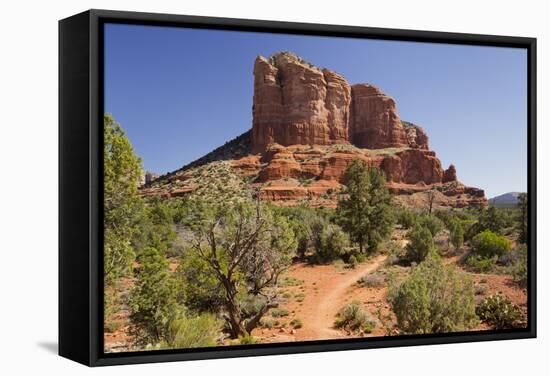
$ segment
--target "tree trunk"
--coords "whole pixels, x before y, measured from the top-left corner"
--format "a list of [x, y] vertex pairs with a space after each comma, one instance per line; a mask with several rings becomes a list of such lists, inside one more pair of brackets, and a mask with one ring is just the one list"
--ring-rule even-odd
[[235, 339], [241, 336], [246, 335], [246, 332], [241, 318], [240, 309], [237, 302], [236, 303], [237, 290], [234, 282], [226, 279], [222, 282], [226, 290], [226, 300], [225, 304], [227, 311], [228, 315], [227, 319], [230, 327], [231, 338]]

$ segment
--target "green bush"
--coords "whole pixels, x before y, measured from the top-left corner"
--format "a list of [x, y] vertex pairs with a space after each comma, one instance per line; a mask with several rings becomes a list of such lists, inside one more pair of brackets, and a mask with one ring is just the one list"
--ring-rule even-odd
[[270, 329], [276, 326], [276, 321], [271, 319], [262, 319], [260, 322], [260, 327], [268, 329]]
[[270, 311], [272, 317], [278, 318], [280, 317], [284, 317], [289, 315], [289, 311], [285, 309], [279, 308], [275, 308]]
[[416, 225], [407, 235], [409, 242], [406, 248], [406, 258], [411, 262], [415, 262], [419, 263], [423, 261], [429, 254], [433, 254], [436, 252], [435, 250], [432, 233], [425, 227], [419, 226], [421, 225]]
[[386, 279], [384, 275], [379, 273], [374, 273], [370, 274], [370, 273], [361, 277], [357, 282], [360, 286], [363, 286], [372, 288], [377, 287], [381, 287], [385, 286], [386, 282]]
[[450, 225], [450, 240], [453, 245], [456, 249], [461, 248], [464, 242], [464, 229], [460, 221], [456, 220]]
[[403, 208], [404, 209], [400, 209], [397, 213], [397, 223], [404, 229], [409, 229], [413, 227], [417, 223], [418, 219], [418, 215], [413, 211], [409, 209]]
[[492, 232], [488, 230], [485, 230], [477, 235], [472, 239], [472, 243], [473, 251], [478, 255], [484, 258], [490, 258], [494, 256], [500, 257], [511, 249], [511, 242], [507, 239]]
[[477, 324], [477, 317], [475, 311], [474, 288], [472, 281], [466, 274], [459, 272], [452, 267], [444, 265], [439, 258], [428, 257], [424, 262], [413, 268], [405, 280], [400, 283], [396, 280], [392, 281], [388, 297], [397, 320], [397, 326], [402, 333], [409, 334], [445, 333], [470, 329]]
[[486, 273], [492, 271], [498, 258], [495, 256], [487, 258], [477, 255], [470, 255], [466, 260], [466, 264], [468, 269], [476, 273]]
[[260, 340], [256, 338], [251, 335], [245, 335], [241, 337], [240, 336], [239, 343], [241, 345], [248, 345], [260, 343]]
[[301, 319], [297, 318], [294, 318], [290, 323], [291, 326], [295, 329], [299, 329], [303, 327], [303, 323]]
[[344, 306], [339, 310], [335, 323], [335, 327], [355, 331], [361, 331], [369, 333], [376, 327], [376, 323], [370, 316], [361, 306], [360, 302], [355, 301], [350, 304]]
[[351, 255], [348, 260], [348, 264], [350, 268], [356, 268], [359, 263], [354, 255]]
[[319, 219], [312, 227], [312, 231], [314, 235], [315, 261], [321, 263], [326, 263], [334, 260], [340, 258], [345, 255], [347, 246], [349, 243], [349, 239], [339, 226], [330, 223], [323, 219]]
[[219, 334], [221, 330], [221, 324], [213, 314], [205, 314], [193, 317], [184, 317], [174, 320], [169, 326], [168, 334], [166, 340], [161, 347], [170, 348], [187, 348], [208, 347], [216, 345], [216, 338]]
[[476, 309], [477, 315], [484, 321], [490, 325], [493, 325], [497, 329], [509, 329], [523, 326], [523, 316], [521, 310], [515, 305], [505, 296], [501, 294], [496, 294], [486, 298], [480, 303]]
[[527, 276], [528, 269], [527, 266], [528, 254], [528, 249], [525, 245], [516, 250], [519, 254], [519, 258], [511, 265], [510, 269], [510, 273], [515, 281], [519, 286], [523, 288], [527, 288], [528, 279]]
[[426, 216], [422, 216], [419, 220], [419, 224], [422, 226], [427, 228], [430, 232], [432, 236], [433, 237], [434, 237], [438, 234], [444, 229], [444, 225], [443, 221], [434, 215], [424, 215]]
[[176, 298], [177, 291], [174, 279], [170, 274], [166, 258], [156, 248], [148, 247], [141, 251], [138, 260], [139, 266], [135, 268], [136, 281], [130, 295], [129, 304], [131, 311], [130, 318], [133, 324], [138, 343], [158, 342], [165, 337], [168, 324], [178, 316], [179, 310]]

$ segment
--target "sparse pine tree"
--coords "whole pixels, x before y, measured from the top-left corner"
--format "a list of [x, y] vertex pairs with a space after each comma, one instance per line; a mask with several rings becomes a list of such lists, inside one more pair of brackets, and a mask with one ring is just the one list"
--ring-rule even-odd
[[369, 167], [359, 160], [354, 160], [346, 170], [346, 187], [343, 192], [342, 198], [339, 202], [337, 211], [338, 223], [349, 235], [351, 240], [359, 245], [360, 254], [367, 245], [368, 251], [374, 251], [380, 242], [390, 234], [393, 224], [393, 215], [391, 207], [391, 197], [387, 188], [384, 172], [377, 168]]

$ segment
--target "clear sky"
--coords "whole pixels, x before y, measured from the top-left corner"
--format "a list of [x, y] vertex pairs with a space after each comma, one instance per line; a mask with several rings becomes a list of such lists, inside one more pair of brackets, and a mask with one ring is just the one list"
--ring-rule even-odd
[[159, 173], [173, 171], [205, 154], [252, 127], [253, 64], [257, 55], [268, 56], [279, 51], [292, 51], [314, 65], [331, 69], [343, 75], [351, 84], [364, 82], [376, 85], [396, 100], [398, 113], [402, 119], [422, 126], [429, 136], [430, 146], [437, 153], [445, 169], [451, 163], [456, 164], [459, 180], [466, 184], [484, 189], [488, 197], [511, 191], [527, 191], [527, 50], [519, 49], [292, 35], [205, 30], [163, 27], [107, 24], [105, 30], [105, 107], [125, 129], [138, 155], [143, 158], [145, 169]]

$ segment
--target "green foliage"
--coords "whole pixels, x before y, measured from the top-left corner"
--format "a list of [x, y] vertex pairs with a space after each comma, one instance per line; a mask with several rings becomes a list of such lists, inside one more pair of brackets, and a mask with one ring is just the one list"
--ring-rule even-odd
[[420, 225], [416, 225], [407, 235], [409, 242], [406, 247], [406, 258], [411, 262], [421, 263], [428, 255], [436, 253], [432, 234], [429, 229]]
[[454, 221], [453, 221], [450, 227], [450, 240], [453, 245], [456, 249], [461, 248], [464, 242], [464, 229], [462, 224], [460, 220], [456, 220]]
[[523, 315], [520, 309], [515, 305], [505, 296], [501, 294], [495, 294], [486, 298], [480, 303], [476, 309], [477, 315], [484, 321], [490, 325], [493, 325], [497, 329], [510, 329], [523, 326]]
[[414, 227], [418, 220], [418, 216], [413, 210], [405, 208], [400, 208], [402, 209], [397, 210], [397, 222], [402, 228], [407, 229]]
[[211, 314], [201, 314], [203, 315], [189, 317], [183, 316], [172, 321], [169, 326], [165, 341], [161, 345], [162, 348], [169, 348], [173, 349], [184, 348], [193, 348], [210, 347], [216, 345], [216, 338], [219, 334], [221, 330], [221, 325], [215, 315]]
[[190, 251], [209, 267], [199, 274], [207, 273], [217, 279], [222, 292], [226, 323], [232, 339], [249, 334], [260, 322], [263, 315], [276, 304], [276, 290], [272, 288], [278, 280], [280, 274], [289, 266], [296, 251], [296, 240], [288, 220], [283, 216], [271, 210], [267, 205], [245, 201], [227, 205], [211, 205], [203, 204], [197, 212], [193, 211], [191, 215], [194, 220], [189, 222]]
[[357, 331], [361, 331], [369, 333], [376, 327], [376, 323], [362, 307], [359, 301], [355, 301], [349, 304], [348, 304], [341, 308], [337, 315], [337, 318], [334, 324], [335, 327], [345, 329], [356, 332]]
[[362, 253], [365, 245], [369, 251], [375, 251], [379, 243], [390, 234], [393, 226], [393, 215], [391, 205], [391, 197], [387, 188], [385, 175], [380, 169], [368, 167], [359, 160], [354, 160], [346, 170], [346, 187], [338, 204], [337, 213], [337, 221], [340, 225], [349, 235], [352, 241], [359, 244], [360, 253]]
[[518, 237], [519, 242], [526, 244], [528, 241], [528, 198], [527, 193], [520, 193], [518, 197], [518, 203], [519, 213], [517, 221], [517, 226], [519, 230], [519, 239]]
[[418, 223], [422, 226], [428, 229], [433, 237], [437, 236], [444, 228], [444, 225], [443, 221], [436, 216], [434, 215], [425, 215], [420, 217]]
[[389, 299], [397, 320], [397, 324], [400, 331], [405, 334], [443, 333], [466, 330], [474, 327], [477, 323], [475, 311], [474, 287], [470, 278], [466, 275], [457, 271], [452, 267], [444, 265], [440, 259], [429, 257], [424, 262], [413, 268], [407, 278], [401, 284], [395, 280], [390, 284]]
[[104, 114], [104, 148], [103, 152], [104, 166], [104, 275], [107, 286], [112, 280], [128, 273], [135, 258], [135, 253], [131, 244], [133, 239], [137, 232], [137, 222], [142, 210], [142, 203], [137, 194], [138, 186], [142, 171], [141, 166], [141, 161], [135, 154], [132, 146], [121, 127], [110, 114]]
[[249, 334], [243, 335], [245, 336], [240, 337], [239, 344], [242, 345], [250, 345], [260, 343], [260, 340], [256, 338]]
[[473, 252], [483, 258], [490, 258], [494, 256], [498, 257], [510, 251], [511, 247], [511, 242], [507, 239], [492, 232], [488, 230], [486, 230], [476, 235], [472, 240], [472, 244]]
[[295, 329], [299, 329], [303, 327], [303, 321], [297, 317], [290, 322], [290, 325]]
[[487, 273], [493, 270], [495, 266], [498, 257], [496, 256], [486, 258], [478, 255], [470, 255], [466, 260], [466, 264], [468, 269], [476, 273]]
[[167, 204], [157, 198], [148, 201], [139, 219], [138, 226], [138, 232], [134, 238], [132, 244], [138, 253], [142, 249], [146, 247], [153, 247], [165, 255], [170, 255], [171, 248], [176, 238], [176, 233], [174, 229], [174, 219], [173, 221], [174, 210]]
[[194, 312], [218, 312], [222, 307], [224, 303], [224, 293], [219, 280], [212, 271], [208, 263], [194, 252], [187, 250], [180, 259], [180, 263], [176, 272], [176, 278], [181, 289], [182, 296], [180, 298], [184, 303], [187, 308]]
[[489, 208], [482, 211], [479, 217], [479, 223], [481, 229], [490, 231], [498, 234], [502, 234], [502, 231], [507, 227], [511, 225], [511, 221], [504, 209], [500, 209], [494, 206], [490, 206]]
[[371, 288], [379, 287], [383, 287], [386, 283], [386, 279], [384, 275], [379, 273], [370, 273], [361, 277], [357, 282], [359, 286], [363, 286]]
[[519, 254], [518, 259], [511, 265], [510, 269], [510, 273], [515, 281], [519, 286], [523, 288], [527, 288], [528, 280], [528, 269], [527, 265], [528, 259], [528, 249], [525, 245], [516, 250]]
[[339, 226], [328, 222], [325, 218], [319, 217], [312, 224], [311, 229], [313, 236], [313, 244], [315, 251], [314, 261], [320, 263], [326, 263], [342, 257], [346, 254], [347, 249], [346, 248], [349, 242], [347, 235], [342, 230]]
[[359, 263], [354, 255], [351, 255], [348, 260], [348, 264], [350, 268], [355, 268], [357, 267]]
[[275, 327], [275, 325], [276, 321], [271, 319], [262, 319], [260, 322], [259, 326], [263, 328], [270, 329], [274, 327]]
[[281, 308], [275, 308], [270, 311], [271, 316], [275, 318], [285, 317], [289, 315], [289, 311], [285, 309]]
[[135, 324], [137, 330], [136, 335], [139, 342], [157, 342], [163, 338], [166, 338], [170, 322], [176, 318], [178, 314], [178, 307], [176, 299], [177, 292], [175, 282], [168, 269], [168, 263], [163, 254], [154, 248], [146, 247], [140, 254], [137, 260], [139, 265], [135, 270], [135, 284], [131, 292], [129, 303], [131, 310], [130, 320]]

